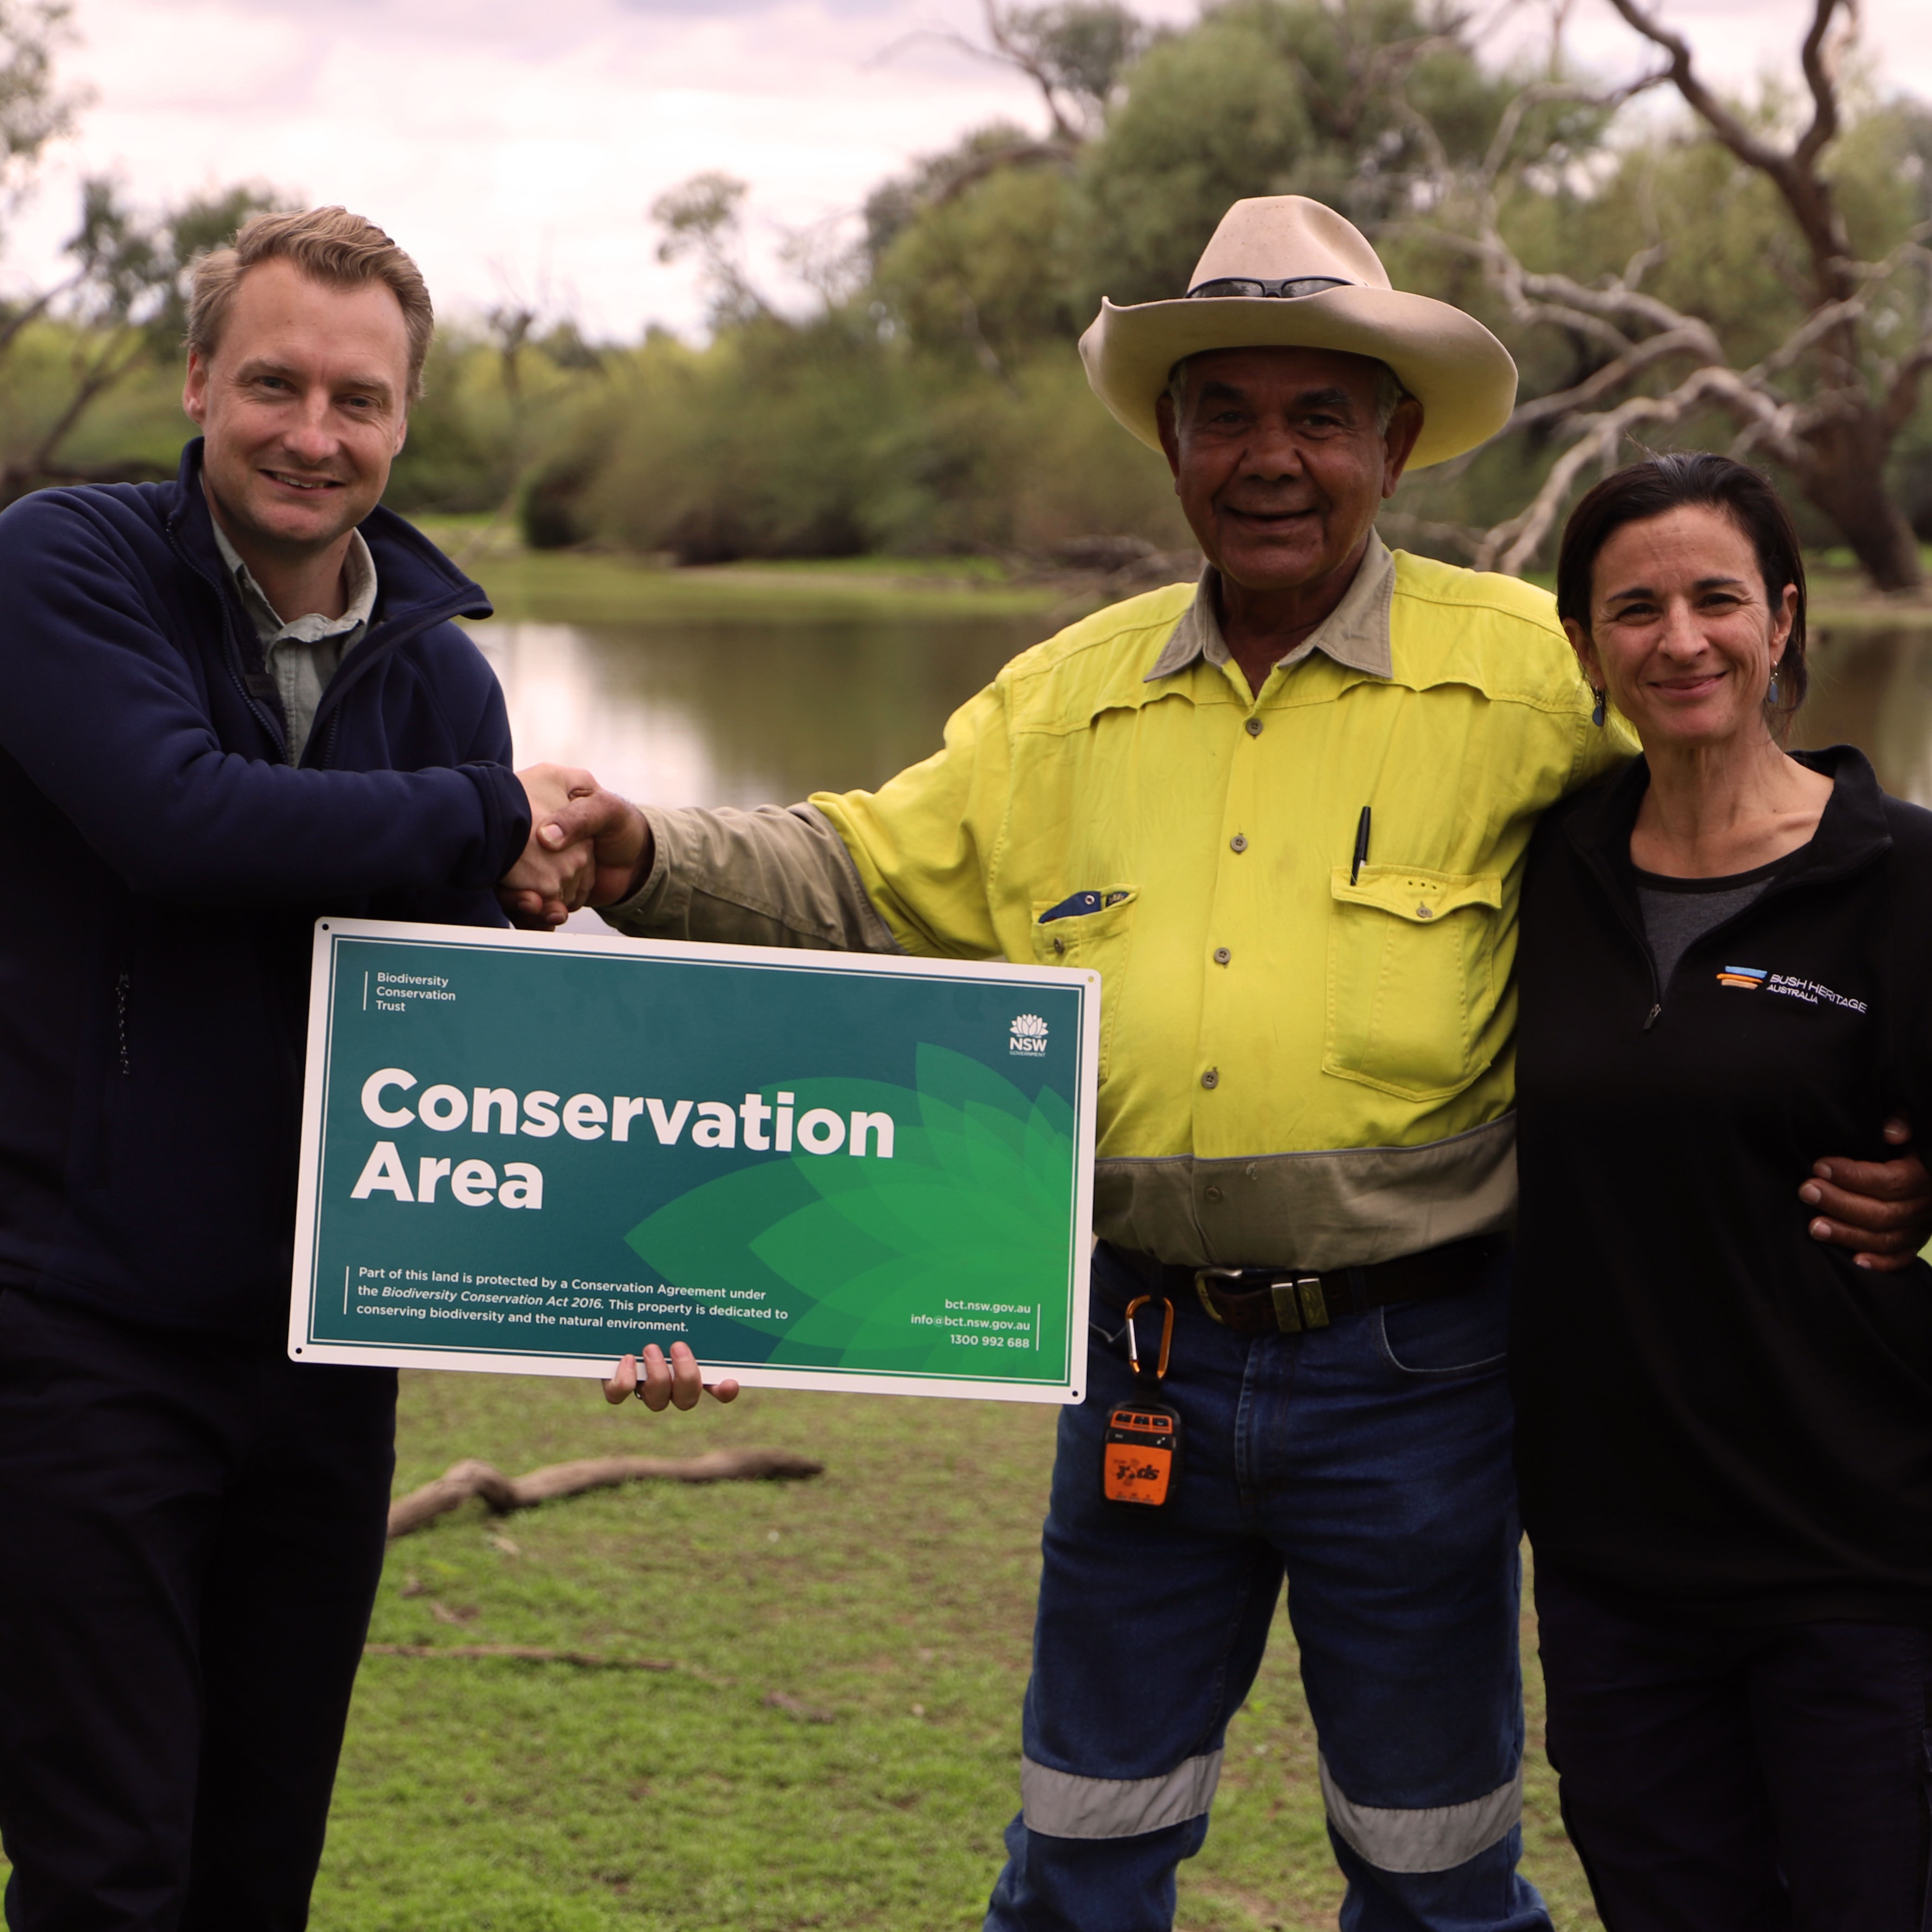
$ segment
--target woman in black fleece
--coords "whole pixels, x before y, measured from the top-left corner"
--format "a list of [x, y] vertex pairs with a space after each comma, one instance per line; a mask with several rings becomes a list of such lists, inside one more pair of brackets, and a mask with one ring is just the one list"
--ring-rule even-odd
[[1896, 1112], [1932, 1120], [1932, 815], [1886, 796], [1856, 750], [1789, 754], [1781, 741], [1804, 692], [1804, 572], [1790, 520], [1767, 482], [1727, 458], [1658, 458], [1607, 478], [1577, 506], [1559, 561], [1558, 610], [1589, 682], [1639, 733], [1646, 756], [1546, 816], [1531, 850], [1519, 953], [1521, 1220], [1512, 1351], [1523, 1516], [1534, 1546], [1551, 1759], [1559, 1771], [1564, 1816], [1612, 1932], [1900, 1932], [1927, 1923], [1928, 1767], [1932, 1762], [1932, 1268], [1884, 1271], [1812, 1239], [1793, 1185], [1821, 1144], [1885, 1156], [1871, 1124]]

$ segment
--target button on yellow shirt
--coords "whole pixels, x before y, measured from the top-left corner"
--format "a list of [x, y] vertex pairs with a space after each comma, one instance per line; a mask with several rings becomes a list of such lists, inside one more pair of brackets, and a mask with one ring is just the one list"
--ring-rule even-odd
[[[897, 946], [914, 955], [1005, 958], [1097, 969], [1103, 985], [1095, 1225], [1102, 1235], [1171, 1262], [1330, 1268], [1382, 1259], [1508, 1224], [1514, 1205], [1512, 975], [1522, 857], [1537, 814], [1635, 748], [1620, 727], [1593, 728], [1588, 696], [1545, 592], [1517, 582], [1375, 547], [1351, 592], [1336, 656], [1318, 633], [1251, 695], [1192, 586], [1179, 585], [1106, 609], [1017, 658], [949, 722], [943, 750], [872, 793], [815, 795]], [[1040, 914], [1085, 890], [1110, 902], [1094, 912], [1040, 923]], [[1372, 808], [1370, 856], [1351, 880], [1358, 820]]]

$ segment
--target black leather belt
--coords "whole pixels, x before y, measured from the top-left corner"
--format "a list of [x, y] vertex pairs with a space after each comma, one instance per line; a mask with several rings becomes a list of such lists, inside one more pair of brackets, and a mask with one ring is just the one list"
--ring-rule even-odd
[[[1465, 1239], [1382, 1262], [1324, 1271], [1300, 1271], [1256, 1267], [1201, 1268], [1162, 1263], [1150, 1256], [1105, 1244], [1107, 1253], [1133, 1276], [1145, 1292], [1180, 1300], [1194, 1295], [1213, 1319], [1240, 1334], [1296, 1334], [1376, 1306], [1447, 1297], [1471, 1288], [1510, 1244], [1507, 1234], [1494, 1234]], [[1094, 1291], [1111, 1306], [1125, 1306], [1096, 1274]]]

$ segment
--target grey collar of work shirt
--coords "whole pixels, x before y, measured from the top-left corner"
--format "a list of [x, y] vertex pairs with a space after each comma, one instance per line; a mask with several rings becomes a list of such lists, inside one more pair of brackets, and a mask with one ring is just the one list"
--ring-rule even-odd
[[[1395, 571], [1393, 556], [1372, 530], [1362, 561], [1341, 602], [1306, 638], [1277, 661], [1276, 668], [1291, 669], [1318, 650], [1338, 664], [1384, 680], [1393, 677], [1390, 621]], [[1219, 621], [1216, 590], [1220, 573], [1212, 564], [1204, 565], [1193, 601], [1182, 615], [1145, 682], [1150, 682], [1184, 670], [1198, 659], [1226, 669], [1233, 661]]]
[[373, 612], [378, 584], [373, 557], [359, 531], [351, 530], [344, 573], [349, 599], [341, 615], [332, 618], [310, 612], [286, 622], [275, 610], [216, 521], [213, 530], [220, 553], [262, 646], [266, 667], [276, 686], [286, 724], [286, 763], [293, 766], [301, 762], [323, 692], [349, 652], [362, 640]]

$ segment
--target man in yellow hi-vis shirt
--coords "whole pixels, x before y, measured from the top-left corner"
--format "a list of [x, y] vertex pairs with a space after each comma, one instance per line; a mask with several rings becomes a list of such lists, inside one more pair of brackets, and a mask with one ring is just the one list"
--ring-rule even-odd
[[[1087, 1401], [1062, 1416], [1024, 1736], [1022, 1806], [986, 1922], [998, 1932], [1144, 1932], [1172, 1922], [1176, 1864], [1202, 1844], [1227, 1726], [1257, 1670], [1286, 1569], [1334, 1850], [1349, 1882], [1346, 1927], [1520, 1932], [1550, 1922], [1516, 1867], [1522, 1730], [1517, 1660], [1518, 1550], [1504, 1364], [1514, 1168], [1511, 973], [1522, 856], [1536, 814], [1634, 748], [1591, 705], [1546, 595], [1517, 582], [1387, 551], [1373, 520], [1407, 464], [1444, 460], [1495, 433], [1513, 406], [1514, 367], [1487, 331], [1448, 305], [1394, 291], [1366, 242], [1325, 207], [1288, 196], [1237, 204], [1215, 234], [1185, 298], [1103, 312], [1082, 344], [1094, 388], [1128, 428], [1164, 448], [1208, 564], [1202, 578], [1105, 610], [1018, 658], [949, 722], [944, 749], [871, 794], [821, 795], [787, 811], [566, 811], [557, 837], [601, 828], [605, 917], [634, 934], [1092, 966], [1103, 979], [1094, 1312]], [[1146, 1294], [1175, 1309], [1171, 1371], [1162, 1390], [1185, 1426], [1178, 1492], [1158, 1509], [1108, 1503], [1100, 1480], [1108, 1415], [1136, 1400], [1124, 1330], [1128, 1303]]]

